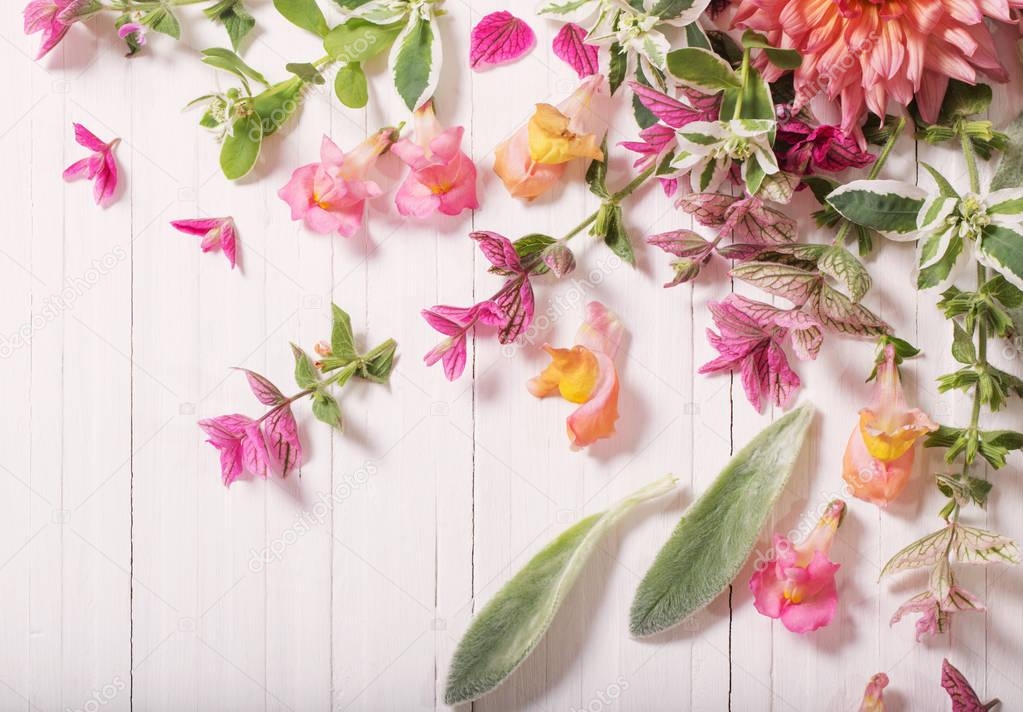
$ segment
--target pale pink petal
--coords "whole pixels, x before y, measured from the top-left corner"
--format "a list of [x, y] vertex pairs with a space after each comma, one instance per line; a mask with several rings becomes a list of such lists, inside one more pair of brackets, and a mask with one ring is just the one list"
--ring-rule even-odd
[[587, 304], [583, 323], [577, 333], [575, 343], [586, 347], [593, 352], [601, 352], [614, 360], [624, 338], [624, 325], [615, 313], [609, 310], [601, 302], [593, 301]]
[[342, 221], [338, 212], [328, 211], [318, 206], [312, 206], [302, 217], [304, 226], [312, 232], [319, 234], [330, 234], [338, 230]]
[[66, 181], [71, 181], [83, 178], [87, 178], [92, 176], [92, 168], [93, 162], [91, 158], [85, 158], [77, 161], [70, 165], [63, 173], [63, 179]]
[[598, 46], [585, 43], [587, 31], [576, 23], [566, 23], [557, 34], [553, 41], [553, 50], [556, 56], [563, 60], [573, 68], [580, 79], [599, 72], [598, 51]]
[[284, 478], [294, 469], [300, 466], [302, 462], [302, 446], [299, 438], [297, 424], [290, 406], [283, 406], [271, 411], [265, 422], [265, 439], [268, 453]]
[[314, 181], [317, 173], [318, 165], [314, 163], [305, 165], [295, 170], [289, 182], [278, 191], [278, 196], [288, 204], [291, 209], [291, 220], [301, 220], [313, 203]]
[[329, 136], [324, 135], [321, 140], [321, 144], [320, 155], [322, 164], [326, 168], [340, 168], [343, 164], [345, 160], [345, 153], [333, 142]]
[[615, 433], [615, 424], [619, 416], [618, 408], [619, 386], [618, 378], [613, 361], [605, 353], [597, 352], [593, 354], [598, 361], [599, 375], [589, 400], [567, 418], [567, 427], [572, 448], [577, 449], [587, 446], [600, 439], [609, 437]]
[[441, 200], [429, 187], [421, 182], [413, 171], [404, 181], [395, 195], [395, 204], [400, 215], [407, 217], [425, 218], [435, 213], [440, 208]]
[[101, 152], [107, 149], [108, 144], [102, 141], [83, 125], [78, 123], [74, 123], [75, 138], [77, 143], [95, 152]]
[[487, 66], [504, 64], [517, 60], [532, 50], [536, 43], [535, 32], [522, 20], [517, 18], [507, 11], [498, 11], [485, 16], [471, 31], [470, 66], [477, 71]]
[[237, 261], [237, 236], [235, 226], [233, 219], [228, 218], [221, 229], [220, 240], [221, 246], [225, 255], [232, 269], [235, 268]]

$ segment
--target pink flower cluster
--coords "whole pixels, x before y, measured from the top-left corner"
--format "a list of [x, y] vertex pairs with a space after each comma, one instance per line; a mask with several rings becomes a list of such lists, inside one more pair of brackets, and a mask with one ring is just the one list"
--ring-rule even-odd
[[295, 170], [289, 182], [277, 193], [290, 207], [292, 220], [301, 220], [307, 229], [318, 234], [338, 233], [349, 238], [358, 231], [362, 224], [366, 201], [383, 193], [382, 188], [368, 176], [378, 158], [389, 149], [411, 168], [394, 199], [401, 216], [423, 218], [434, 214], [455, 215], [478, 207], [476, 169], [471, 159], [460, 149], [463, 127], [441, 128], [430, 100], [415, 112], [413, 137], [398, 140], [398, 131], [391, 128], [380, 129], [349, 153], [344, 152], [326, 135], [321, 142], [320, 161], [302, 166]]

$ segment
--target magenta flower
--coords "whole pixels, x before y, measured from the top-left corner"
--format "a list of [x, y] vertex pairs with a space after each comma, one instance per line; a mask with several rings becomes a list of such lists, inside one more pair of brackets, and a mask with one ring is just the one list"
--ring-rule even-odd
[[237, 235], [234, 221], [230, 216], [222, 218], [191, 219], [171, 221], [171, 225], [176, 229], [186, 234], [202, 236], [201, 248], [204, 253], [221, 248], [230, 263], [232, 270], [236, 265]]
[[199, 425], [210, 438], [206, 441], [219, 450], [222, 479], [225, 486], [229, 486], [246, 472], [259, 477], [266, 477], [269, 464], [269, 458], [264, 437], [258, 422], [244, 415], [232, 414], [199, 421]]
[[473, 29], [471, 34], [470, 63], [471, 68], [477, 71], [493, 66], [509, 63], [517, 60], [529, 53], [536, 45], [535, 33], [526, 22], [505, 11], [497, 11], [489, 14], [482, 18]]
[[532, 323], [535, 307], [533, 290], [530, 281], [531, 267], [524, 266], [513, 244], [505, 237], [496, 233], [483, 231], [470, 234], [492, 265], [490, 272], [506, 277], [504, 285], [490, 298], [470, 307], [436, 306], [421, 313], [428, 323], [447, 338], [425, 356], [424, 360], [429, 366], [443, 360], [446, 378], [454, 381], [463, 373], [466, 362], [466, 335], [477, 323], [497, 327], [499, 340], [503, 345], [512, 342]]
[[381, 187], [366, 177], [379, 156], [389, 148], [394, 140], [394, 129], [386, 128], [375, 133], [346, 155], [326, 134], [322, 139], [319, 163], [307, 164], [295, 170], [289, 182], [278, 191], [278, 196], [290, 206], [292, 220], [302, 220], [307, 229], [318, 234], [329, 234], [335, 231], [346, 237], [354, 235], [362, 225], [365, 201], [382, 193]]
[[446, 378], [450, 381], [458, 379], [464, 371], [467, 360], [467, 334], [478, 322], [493, 326], [501, 326], [507, 320], [501, 308], [491, 301], [484, 301], [467, 308], [439, 305], [421, 312], [425, 320], [436, 330], [447, 338], [424, 356], [425, 365], [430, 366], [442, 360]]
[[272, 469], [277, 469], [283, 478], [302, 463], [302, 447], [298, 434], [297, 424], [291, 409], [294, 398], [289, 399], [268, 379], [254, 372], [245, 370], [250, 389], [261, 403], [272, 408], [258, 420], [237, 414], [225, 415], [199, 421], [199, 425], [209, 437], [208, 442], [220, 451], [222, 482], [228, 487], [245, 473], [266, 478]]
[[822, 125], [815, 127], [796, 119], [790, 119], [779, 124], [775, 147], [781, 166], [784, 171], [798, 175], [809, 175], [819, 170], [833, 173], [842, 171], [848, 168], [862, 168], [874, 162], [875, 156], [869, 152], [861, 150], [856, 139], [843, 132], [840, 127], [831, 125]]
[[414, 139], [400, 139], [390, 150], [412, 169], [394, 197], [400, 215], [422, 218], [439, 212], [445, 215], [456, 215], [467, 209], [472, 210], [479, 207], [477, 196], [477, 170], [471, 159], [460, 148], [464, 127], [442, 128], [435, 115], [432, 100], [427, 102], [414, 113]]
[[24, 24], [24, 33], [29, 34], [42, 33], [42, 43], [36, 58], [40, 59], [53, 49], [65, 36], [73, 24], [86, 18], [97, 10], [97, 4], [90, 0], [31, 0], [23, 10]]
[[813, 531], [805, 541], [797, 546], [784, 537], [776, 534], [774, 538], [775, 560], [753, 574], [749, 582], [757, 611], [766, 616], [780, 620], [789, 631], [800, 633], [814, 631], [830, 623], [837, 609], [838, 599], [835, 575], [840, 566], [828, 559], [835, 534], [845, 515], [845, 504], [839, 499], [830, 503]]
[[94, 197], [96, 204], [105, 207], [113, 202], [118, 186], [118, 170], [113, 151], [121, 140], [117, 137], [109, 143], [103, 142], [81, 124], [74, 124], [76, 142], [94, 153], [90, 156], [74, 163], [64, 171], [63, 177], [66, 182], [84, 178], [94, 181]]
[[789, 366], [783, 346], [789, 332], [788, 328], [779, 325], [774, 315], [755, 308], [758, 304], [733, 293], [720, 302], [708, 305], [720, 334], [708, 329], [708, 340], [721, 355], [699, 369], [700, 374], [740, 371], [747, 398], [758, 411], [762, 411], [766, 401], [772, 401], [780, 407], [786, 407], [801, 384], [799, 377]]

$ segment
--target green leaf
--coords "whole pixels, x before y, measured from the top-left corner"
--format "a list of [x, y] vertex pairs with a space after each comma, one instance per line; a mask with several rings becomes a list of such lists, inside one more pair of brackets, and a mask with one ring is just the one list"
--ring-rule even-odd
[[[549, 246], [557, 241], [549, 236], [537, 233], [533, 233], [520, 238], [513, 243], [514, 248], [521, 261], [525, 262], [529, 258], [536, 254], [541, 252]], [[533, 274], [544, 274], [549, 271], [549, 267], [541, 261], [537, 266], [533, 268]]]
[[938, 260], [920, 270], [917, 280], [918, 289], [929, 289], [937, 286], [946, 280], [950, 274], [964, 248], [964, 240], [958, 235], [953, 235], [950, 239], [944, 255]]
[[612, 97], [624, 81], [627, 74], [628, 62], [628, 55], [619, 43], [615, 42], [610, 46], [609, 73], [609, 82], [610, 92]]
[[161, 7], [147, 15], [141, 20], [142, 24], [147, 25], [155, 31], [169, 36], [175, 39], [180, 39], [181, 28], [178, 20], [174, 13], [167, 7]]
[[607, 148], [607, 135], [605, 134], [601, 144], [601, 148], [604, 158], [592, 160], [588, 167], [585, 178], [591, 193], [602, 199], [608, 199], [612, 196], [607, 187], [606, 182], [609, 155]]
[[959, 194], [947, 179], [935, 168], [924, 162], [919, 162], [928, 172], [937, 185], [942, 196], [950, 198], [959, 198]]
[[997, 225], [990, 225], [985, 228], [979, 243], [979, 253], [983, 262], [996, 270], [1012, 284], [1018, 288], [1023, 288], [1023, 232]]
[[320, 85], [325, 84], [325, 79], [316, 67], [310, 63], [287, 63], [285, 69], [295, 75], [304, 82], [309, 84]]
[[952, 355], [955, 360], [962, 364], [971, 365], [975, 364], [977, 360], [976, 348], [970, 335], [957, 322], [953, 320], [954, 338], [951, 350]]
[[224, 176], [230, 180], [237, 180], [248, 174], [255, 165], [260, 153], [263, 134], [260, 122], [250, 117], [244, 117], [236, 120], [233, 125], [232, 134], [226, 136], [222, 145], [220, 156], [220, 166]]
[[712, 46], [706, 32], [700, 27], [699, 23], [694, 22], [685, 27], [686, 39], [687, 46], [711, 50]]
[[329, 33], [329, 28], [323, 14], [315, 0], [274, 0], [274, 5], [280, 14], [296, 26], [311, 32], [321, 37], [325, 37]]
[[312, 412], [317, 419], [340, 431], [343, 430], [343, 420], [340, 406], [335, 398], [329, 394], [322, 391], [318, 391], [313, 394], [312, 405]]
[[[730, 89], [725, 91], [720, 112], [722, 118], [766, 120], [775, 120], [776, 116], [771, 87], [755, 68], [751, 67], [747, 70], [748, 78], [744, 86], [740, 90]], [[741, 97], [742, 103], [738, 104]]]
[[377, 383], [388, 383], [393, 367], [397, 344], [393, 339], [389, 339], [364, 356], [364, 363], [358, 375], [362, 378]]
[[304, 389], [315, 388], [319, 382], [319, 374], [311, 359], [302, 349], [294, 344], [291, 345], [295, 361], [295, 378], [297, 385]]
[[949, 82], [939, 114], [939, 123], [946, 126], [953, 126], [959, 121], [987, 111], [991, 104], [993, 96], [991, 88], [983, 84], [971, 85], [954, 79]]
[[629, 235], [624, 222], [623, 208], [619, 205], [612, 203], [606, 203], [599, 209], [597, 218], [591, 231], [592, 235], [602, 238], [604, 242], [617, 256], [630, 265], [635, 266], [635, 256]]
[[250, 66], [238, 55], [233, 51], [223, 48], [215, 48], [202, 49], [202, 61], [209, 65], [232, 73], [240, 77], [252, 79], [266, 86], [270, 86], [264, 75]]
[[298, 97], [304, 85], [303, 81], [297, 77], [292, 78], [276, 84], [272, 86], [265, 91], [253, 97], [253, 109], [259, 118], [263, 132], [264, 137], [270, 135], [278, 130], [296, 112], [300, 105]]
[[403, 30], [396, 40], [391, 52], [391, 69], [396, 89], [408, 108], [413, 111], [418, 108], [430, 98], [435, 90], [439, 75], [441, 56], [440, 45], [432, 21], [415, 16]]
[[1017, 309], [1023, 306], [1023, 291], [1022, 291], [1010, 283], [1001, 275], [997, 275], [991, 279], [982, 287], [981, 291], [997, 300], [1001, 305], [1009, 309]]
[[842, 246], [832, 246], [821, 257], [817, 265], [822, 273], [844, 284], [848, 290], [853, 302], [859, 302], [871, 288], [872, 282], [869, 273], [859, 260], [851, 253]]
[[377, 25], [358, 18], [353, 18], [332, 29], [324, 39], [324, 50], [335, 60], [351, 64], [361, 63], [379, 54], [392, 45], [404, 26], [402, 22], [385, 25]]
[[702, 12], [706, 4], [697, 0], [657, 0], [646, 13], [666, 21], [672, 21], [675, 25], [688, 24], [696, 19], [693, 15], [697, 15]]
[[858, 225], [882, 232], [897, 233], [913, 233], [917, 228], [917, 218], [924, 204], [926, 194], [915, 186], [895, 181], [862, 180], [838, 188], [828, 196], [827, 200], [843, 217]]
[[212, 6], [203, 10], [204, 14], [214, 21], [223, 25], [228, 33], [233, 48], [236, 52], [245, 38], [255, 25], [255, 20], [247, 10], [241, 0], [222, 0]]
[[765, 55], [772, 64], [781, 69], [792, 70], [799, 68], [802, 63], [802, 58], [798, 51], [791, 49], [782, 49], [772, 46], [766, 37], [751, 30], [746, 30], [742, 37], [742, 47], [747, 48], [756, 48], [764, 50]]
[[805, 405], [784, 416], [766, 428], [732, 459], [708, 490], [688, 509], [642, 581], [633, 601], [630, 616], [630, 631], [635, 636], [645, 637], [671, 628], [708, 604], [735, 579], [749, 555], [795, 465], [814, 413], [812, 406]]
[[670, 52], [667, 56], [667, 69], [675, 77], [690, 86], [713, 93], [728, 89], [740, 89], [742, 85], [731, 65], [716, 54], [708, 50], [695, 47], [687, 47]]
[[368, 103], [369, 95], [367, 78], [360, 63], [354, 62], [341, 67], [335, 76], [334, 85], [335, 93], [341, 103], [350, 108], [357, 109], [365, 107]]
[[990, 190], [994, 191], [1009, 188], [1016, 188], [1023, 184], [1023, 114], [1019, 115], [1006, 129], [1007, 143], [1003, 151], [1001, 160], [991, 181]]
[[602, 513], [588, 516], [561, 534], [535, 556], [503, 586], [474, 619], [459, 643], [454, 655], [446, 684], [445, 704], [456, 705], [478, 699], [498, 686], [520, 665], [537, 646], [550, 626], [558, 610], [603, 537], [610, 531], [637, 505], [673, 491], [677, 481], [669, 475], [639, 490]]
[[358, 358], [350, 316], [336, 304], [332, 304], [332, 323], [331, 344], [332, 356], [346, 363]]

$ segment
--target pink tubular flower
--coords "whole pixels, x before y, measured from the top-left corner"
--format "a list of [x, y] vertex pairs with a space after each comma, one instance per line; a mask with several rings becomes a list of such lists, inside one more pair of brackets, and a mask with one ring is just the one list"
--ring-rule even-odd
[[109, 143], [103, 142], [81, 124], [74, 123], [76, 143], [92, 151], [92, 155], [74, 163], [63, 172], [64, 181], [71, 181], [84, 178], [94, 181], [94, 199], [97, 205], [106, 207], [114, 201], [118, 185], [118, 170], [113, 151], [121, 140], [117, 137]]
[[450, 382], [456, 380], [463, 374], [467, 360], [467, 334], [478, 322], [493, 326], [500, 326], [506, 321], [506, 317], [498, 305], [491, 301], [484, 301], [467, 308], [439, 305], [421, 312], [428, 324], [447, 338], [425, 355], [424, 361], [428, 367], [442, 360], [445, 375]]
[[233, 269], [236, 265], [237, 238], [235, 225], [232, 217], [224, 217], [222, 218], [191, 219], [171, 221], [171, 225], [180, 232], [192, 235], [202, 236], [201, 248], [204, 253], [221, 248]]
[[[1023, 7], [1023, 0], [743, 0], [734, 19], [735, 25], [764, 33], [773, 46], [796, 49], [804, 57], [801, 65], [794, 73], [797, 110], [820, 92], [841, 101], [843, 130], [861, 135], [859, 123], [867, 110], [884, 117], [890, 100], [906, 107], [915, 99], [925, 121], [935, 121], [950, 78], [975, 85], [981, 72], [1000, 82], [1008, 78], [996, 54], [993, 39], [984, 19], [1012, 22], [1011, 8]], [[764, 61], [761, 66], [768, 81], [774, 81], [783, 72]]]
[[618, 411], [619, 382], [614, 360], [624, 335], [624, 328], [618, 317], [599, 302], [589, 302], [585, 319], [576, 336], [576, 345], [570, 349], [558, 349], [546, 344], [542, 347], [553, 360], [542, 373], [527, 383], [529, 392], [539, 399], [557, 393], [563, 398], [581, 406], [567, 419], [567, 429], [572, 448], [576, 450], [614, 434]]
[[366, 177], [379, 156], [391, 147], [395, 137], [393, 128], [384, 128], [372, 135], [347, 155], [325, 134], [321, 143], [320, 162], [305, 165], [295, 170], [289, 182], [277, 194], [291, 207], [291, 220], [302, 220], [307, 229], [319, 234], [329, 234], [335, 231], [346, 237], [354, 235], [362, 225], [365, 201], [382, 193], [381, 187]]
[[446, 215], [456, 215], [467, 209], [471, 210], [479, 207], [477, 196], [477, 171], [472, 161], [460, 148], [464, 129], [460, 127], [442, 128], [435, 115], [432, 100], [427, 102], [414, 113], [414, 139], [403, 138], [391, 147], [391, 151], [412, 169], [396, 194], [395, 203], [402, 216], [426, 217], [436, 212]]
[[837, 609], [838, 599], [835, 577], [839, 565], [829, 560], [830, 549], [836, 532], [845, 515], [845, 504], [840, 500], [833, 500], [806, 541], [799, 545], [794, 545], [786, 538], [776, 534], [774, 540], [774, 549], [777, 558], [761, 570], [755, 571], [749, 582], [757, 611], [766, 616], [780, 620], [789, 631], [800, 633], [813, 631], [830, 624]]
[[725, 372], [739, 369], [748, 400], [760, 412], [769, 400], [781, 407], [786, 407], [801, 384], [799, 377], [789, 366], [783, 345], [789, 334], [789, 329], [778, 324], [776, 315], [755, 308], [755, 303], [733, 293], [720, 302], [708, 304], [719, 333], [708, 330], [708, 340], [721, 355], [698, 370], [702, 374]]
[[889, 685], [889, 677], [884, 673], [876, 673], [870, 680], [865, 690], [859, 712], [884, 712], [885, 706], [883, 698], [884, 690]]
[[849, 168], [864, 168], [875, 160], [874, 155], [860, 149], [856, 140], [844, 132], [838, 126], [822, 125], [815, 127], [796, 119], [791, 119], [779, 124], [775, 147], [783, 170], [797, 175], [810, 175], [817, 171], [836, 173]]
[[938, 426], [922, 410], [908, 408], [902, 387], [893, 346], [889, 344], [885, 348], [883, 361], [878, 365], [873, 403], [860, 411], [860, 418], [849, 439], [843, 461], [843, 478], [856, 497], [884, 507], [898, 497], [908, 483], [915, 459], [916, 441], [928, 433], [937, 430]]
[[560, 181], [570, 158], [603, 156], [597, 147], [599, 143], [591, 129], [590, 102], [603, 85], [605, 79], [599, 74], [593, 74], [583, 79], [576, 91], [556, 108], [543, 104], [537, 105], [537, 111], [527, 124], [497, 146], [493, 169], [513, 197], [532, 200], [545, 193]]
[[85, 19], [97, 11], [99, 5], [92, 0], [31, 0], [23, 10], [24, 24], [24, 33], [29, 34], [42, 33], [42, 43], [36, 58], [40, 59], [52, 50], [64, 37], [74, 23]]

